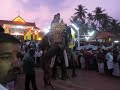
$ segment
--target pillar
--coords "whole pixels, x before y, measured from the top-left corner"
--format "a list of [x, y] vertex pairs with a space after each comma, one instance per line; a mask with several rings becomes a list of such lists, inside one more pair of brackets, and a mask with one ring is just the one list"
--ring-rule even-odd
[[35, 40], [35, 34], [33, 32], [33, 40]]
[[37, 41], [39, 39], [39, 35], [37, 30], [36, 39]]
[[27, 40], [27, 34], [25, 32], [24, 36], [24, 40]]
[[5, 33], [11, 34], [10, 33], [10, 28], [7, 24], [5, 27]]
[[27, 40], [31, 40], [31, 28], [28, 28], [27, 36]]

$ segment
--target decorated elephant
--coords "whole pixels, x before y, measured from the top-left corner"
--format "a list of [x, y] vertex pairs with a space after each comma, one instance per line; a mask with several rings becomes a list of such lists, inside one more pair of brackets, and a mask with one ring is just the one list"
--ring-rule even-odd
[[[68, 45], [68, 41], [70, 40], [67, 39], [69, 35], [67, 35], [67, 33], [70, 34], [66, 31], [71, 29], [69, 28], [68, 28], [66, 24], [64, 24], [63, 20], [59, 21], [60, 20], [60, 17], [59, 14], [57, 14], [59, 17], [55, 16], [53, 17], [59, 19], [59, 20], [53, 20], [51, 24], [51, 30], [48, 34], [47, 33], [44, 37], [41, 43], [41, 47], [43, 51], [42, 60], [43, 63], [42, 63], [44, 74], [44, 82], [45, 88], [47, 85], [51, 85], [53, 87], [50, 81], [51, 75], [51, 66], [52, 68], [52, 75], [55, 79], [56, 77], [55, 73], [56, 74], [57, 73], [56, 70], [56, 63], [57, 59], [59, 59], [61, 63], [62, 74], [62, 78], [60, 79], [64, 80], [68, 80], [69, 78], [67, 74], [68, 61], [66, 49]], [[51, 64], [52, 62], [52, 66]]]

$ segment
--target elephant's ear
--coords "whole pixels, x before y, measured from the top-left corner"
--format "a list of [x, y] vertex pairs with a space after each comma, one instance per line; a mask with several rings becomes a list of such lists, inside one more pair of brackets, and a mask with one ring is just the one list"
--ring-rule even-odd
[[43, 52], [45, 50], [47, 46], [48, 48], [49, 46], [48, 37], [46, 36], [44, 36], [41, 42], [40, 46]]

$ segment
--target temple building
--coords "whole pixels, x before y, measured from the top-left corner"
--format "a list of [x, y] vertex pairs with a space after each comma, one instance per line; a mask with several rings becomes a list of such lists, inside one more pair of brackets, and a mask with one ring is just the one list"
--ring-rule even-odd
[[40, 30], [37, 26], [36, 28], [36, 24], [31, 22], [27, 22], [22, 18], [19, 16], [17, 16], [17, 17], [12, 20], [13, 21], [4, 20], [0, 20], [0, 26], [1, 26], [5, 29], [5, 33], [7, 33], [13, 35], [17, 38], [23, 40], [41, 40], [41, 37], [39, 35]]

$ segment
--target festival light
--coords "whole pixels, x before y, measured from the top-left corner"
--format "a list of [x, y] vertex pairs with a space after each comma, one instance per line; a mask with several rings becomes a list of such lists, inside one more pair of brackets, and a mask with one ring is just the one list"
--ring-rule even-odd
[[73, 23], [71, 24], [73, 28], [77, 31], [78, 42], [78, 46], [77, 49], [80, 50], [80, 35], [79, 28]]
[[71, 28], [71, 33], [72, 35], [75, 34], [75, 30], [74, 32], [73, 28]]
[[115, 41], [113, 42], [115, 43], [119, 43], [119, 41], [117, 40]]
[[88, 32], [89, 36], [93, 36], [93, 35], [95, 32], [93, 30], [92, 32]]
[[35, 33], [36, 36], [38, 32], [37, 31], [33, 32]]
[[16, 26], [16, 28], [23, 28], [23, 26]]
[[38, 40], [42, 40], [41, 36], [40, 38], [39, 36]]
[[10, 33], [13, 35], [25, 35], [18, 32], [16, 32], [14, 33]]
[[91, 37], [86, 37], [84, 38], [88, 41], [90, 38]]
[[45, 34], [47, 34], [50, 30], [50, 26], [48, 26], [48, 27], [43, 29]]
[[71, 24], [78, 32], [79, 28], [74, 24]]

